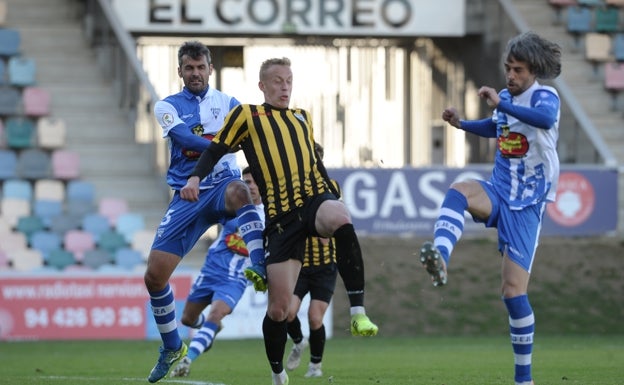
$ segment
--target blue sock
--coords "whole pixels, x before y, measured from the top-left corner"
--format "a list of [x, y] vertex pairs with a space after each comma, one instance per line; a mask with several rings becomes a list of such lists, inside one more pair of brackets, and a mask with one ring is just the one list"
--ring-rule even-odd
[[174, 297], [173, 292], [169, 284], [160, 292], [149, 292], [150, 298], [150, 302], [155, 321], [163, 343], [163, 348], [171, 350], [178, 350], [182, 343], [178, 333], [177, 326]]
[[245, 242], [252, 265], [264, 264], [263, 233], [264, 225], [257, 211], [256, 206], [250, 204], [244, 206], [237, 211], [238, 223], [238, 227], [242, 237]]
[[516, 297], [503, 299], [509, 314], [509, 318], [511, 341], [514, 354], [515, 370], [515, 380], [516, 384], [530, 383], [532, 379], [531, 372], [531, 362], [532, 356], [533, 340], [535, 325], [534, 315], [528, 299], [528, 295], [524, 294]]
[[447, 192], [441, 207], [439, 216], [434, 227], [434, 244], [439, 251], [448, 266], [451, 254], [455, 245], [462, 235], [464, 227], [464, 213], [468, 206], [467, 199], [458, 191], [451, 188]]
[[210, 321], [206, 321], [203, 325], [193, 338], [190, 344], [187, 356], [193, 361], [201, 354], [205, 351], [209, 350], [211, 347], [218, 329], [218, 325]]

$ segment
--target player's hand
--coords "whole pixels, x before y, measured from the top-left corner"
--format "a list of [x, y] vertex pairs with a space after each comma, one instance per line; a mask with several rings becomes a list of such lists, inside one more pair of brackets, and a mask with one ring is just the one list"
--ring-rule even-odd
[[478, 91], [478, 95], [483, 99], [485, 99], [486, 103], [491, 107], [495, 107], [499, 105], [500, 99], [497, 92], [494, 88], [483, 86]]
[[450, 108], [445, 109], [442, 114], [442, 119], [447, 122], [453, 126], [457, 128], [460, 128], [460, 117], [458, 112], [454, 107], [450, 107]]
[[191, 176], [193, 177], [188, 178], [186, 185], [180, 190], [180, 196], [183, 200], [187, 200], [193, 202], [198, 201], [199, 193], [199, 177], [195, 176]]

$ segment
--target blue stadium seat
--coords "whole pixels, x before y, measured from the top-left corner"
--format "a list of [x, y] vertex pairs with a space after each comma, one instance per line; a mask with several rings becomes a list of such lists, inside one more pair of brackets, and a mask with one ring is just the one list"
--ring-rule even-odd
[[125, 239], [128, 244], [132, 243], [133, 236], [135, 232], [145, 229], [145, 222], [143, 216], [137, 213], [131, 213], [130, 212], [121, 214], [117, 217], [117, 221], [115, 227], [116, 231], [124, 236]]
[[59, 270], [64, 270], [67, 266], [75, 265], [76, 261], [75, 261], [73, 253], [66, 250], [60, 249], [50, 250], [46, 263], [47, 265], [55, 268]]
[[105, 265], [111, 264], [114, 259], [113, 254], [107, 250], [103, 249], [96, 249], [92, 250], [85, 251], [84, 258], [82, 264], [95, 270]]
[[7, 72], [6, 66], [4, 60], [0, 60], [0, 86], [8, 85]]
[[95, 193], [95, 185], [91, 182], [83, 180], [79, 180], [75, 179], [67, 182], [66, 195], [68, 201], [85, 201], [95, 205], [96, 194]]
[[580, 46], [581, 39], [584, 34], [592, 31], [592, 27], [593, 15], [591, 9], [586, 7], [568, 7], [567, 20], [567, 32], [573, 35], [576, 48], [578, 49]]
[[129, 270], [133, 270], [137, 266], [144, 266], [144, 261], [140, 252], [127, 247], [118, 249], [115, 253], [114, 258], [115, 264], [125, 269]]
[[108, 218], [100, 214], [96, 213], [91, 213], [85, 215], [82, 219], [82, 224], [81, 226], [84, 231], [88, 231], [92, 234], [95, 241], [98, 242], [101, 234], [111, 230], [111, 226]]
[[0, 28], [0, 56], [5, 56], [9, 57], [20, 53], [21, 43], [21, 36], [19, 31], [14, 29], [4, 28]]
[[616, 33], [613, 37], [612, 42], [612, 46], [614, 58], [616, 61], [620, 62], [624, 61], [624, 33]]
[[0, 149], [0, 163], [3, 167], [0, 167], [0, 180], [5, 180], [17, 177], [17, 166], [18, 158], [16, 153], [14, 150], [10, 150]]
[[61, 201], [43, 199], [41, 200], [35, 200], [33, 207], [33, 213], [41, 218], [46, 227], [50, 226], [53, 218], [57, 216], [62, 214], [63, 210], [63, 202]]
[[63, 213], [52, 218], [49, 226], [49, 230], [61, 236], [70, 230], [75, 230], [80, 228], [82, 223], [81, 216], [69, 214], [70, 213]]
[[[29, 201], [33, 199], [33, 189], [32, 185], [29, 181], [21, 179], [10, 179], [5, 181], [2, 185], [2, 197], [7, 198], [14, 198], [23, 199]], [[4, 164], [1, 165], [4, 166]]]
[[58, 234], [48, 231], [37, 231], [32, 234], [30, 240], [30, 247], [38, 250], [42, 253], [44, 260], [48, 260], [51, 251], [56, 250], [62, 249], [62, 238]]
[[118, 249], [127, 247], [128, 245], [125, 240], [124, 236], [111, 229], [100, 234], [99, 238], [97, 241], [97, 248], [106, 250], [113, 255]]
[[30, 241], [32, 235], [36, 232], [45, 230], [45, 226], [42, 219], [38, 216], [34, 215], [30, 215], [28, 216], [20, 217], [16, 226], [16, 230], [26, 235], [28, 241]]
[[20, 178], [36, 180], [37, 179], [51, 178], [50, 155], [46, 152], [42, 150], [34, 148], [22, 150], [18, 158], [17, 165], [17, 174]]
[[5, 127], [6, 143], [9, 148], [20, 149], [29, 148], [35, 146], [35, 125], [33, 121], [29, 119], [21, 117], [13, 117], [6, 120]]
[[619, 9], [614, 7], [599, 7], [595, 9], [595, 22], [594, 30], [597, 32], [608, 33], [618, 32], [619, 28]]
[[36, 64], [34, 59], [23, 56], [14, 56], [9, 59], [8, 66], [8, 81], [11, 86], [22, 87], [31, 86], [36, 84]]
[[2, 86], [0, 89], [0, 115], [8, 116], [12, 116], [17, 115], [21, 112], [20, 109], [21, 101], [22, 97], [19, 91], [13, 87], [7, 86]]

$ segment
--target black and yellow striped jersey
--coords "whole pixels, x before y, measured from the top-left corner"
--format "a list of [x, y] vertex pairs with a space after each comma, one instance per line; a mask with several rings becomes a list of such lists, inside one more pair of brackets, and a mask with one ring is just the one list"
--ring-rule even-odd
[[336, 259], [334, 243], [332, 238], [307, 237], [302, 268], [316, 267], [328, 265], [336, 263]]
[[308, 113], [301, 109], [278, 109], [267, 104], [259, 105], [244, 104], [234, 107], [228, 114], [222, 128], [213, 139], [215, 143], [224, 145], [231, 149], [242, 148], [263, 200], [268, 221], [304, 204], [307, 199], [330, 191], [327, 182], [319, 170], [314, 149], [313, 127]]

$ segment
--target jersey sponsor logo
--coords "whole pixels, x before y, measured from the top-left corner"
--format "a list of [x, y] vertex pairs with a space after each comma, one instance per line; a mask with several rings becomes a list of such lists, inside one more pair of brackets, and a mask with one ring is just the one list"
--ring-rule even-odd
[[[214, 135], [212, 134], [205, 134], [203, 133], [204, 129], [202, 125], [197, 125], [191, 129], [192, 133], [197, 136], [200, 136], [211, 141], [214, 137]], [[185, 148], [181, 150], [184, 156], [185, 156], [190, 159], [198, 159], [202, 152], [191, 150]]]
[[173, 115], [170, 113], [164, 113], [162, 116], [162, 120], [165, 126], [168, 127], [172, 124], [173, 124], [174, 120]]
[[502, 156], [508, 158], [518, 158], [522, 157], [527, 153], [529, 148], [529, 144], [527, 138], [523, 134], [515, 132], [510, 132], [508, 126], [501, 126], [502, 131], [497, 140], [497, 144]]
[[241, 236], [237, 233], [228, 234], [225, 238], [226, 247], [231, 250], [236, 254], [244, 256], [248, 256], [248, 251], [245, 243]]
[[552, 220], [562, 226], [569, 227], [578, 226], [587, 220], [594, 211], [595, 203], [595, 192], [589, 180], [579, 173], [573, 172], [565, 172], [560, 174], [557, 189], [557, 197], [555, 202], [547, 205], [547, 213]]

